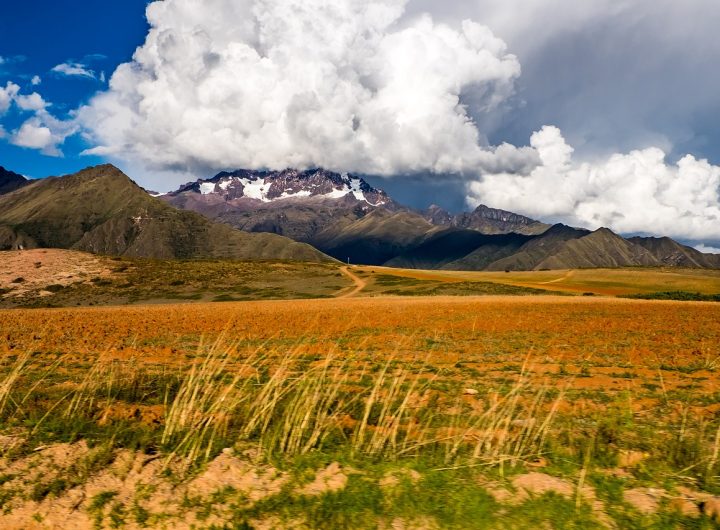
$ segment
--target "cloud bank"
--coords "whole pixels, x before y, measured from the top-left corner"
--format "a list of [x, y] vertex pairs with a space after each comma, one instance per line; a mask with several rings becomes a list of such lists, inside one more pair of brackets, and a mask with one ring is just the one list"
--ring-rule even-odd
[[[464, 189], [470, 205], [481, 202], [541, 218], [591, 227], [607, 226], [622, 233], [664, 234], [717, 247], [720, 243], [720, 197], [718, 167], [697, 156], [682, 155], [706, 141], [720, 80], [714, 63], [720, 48], [713, 21], [720, 5], [703, 0], [608, 0], [527, 2], [523, 0], [334, 0], [163, 0], [148, 5], [149, 34], [130, 62], [117, 68], [107, 88], [65, 121], [55, 120], [39, 94], [20, 95], [17, 85], [0, 86], [0, 115], [13, 105], [32, 116], [5, 136], [14, 144], [57, 155], [65, 138], [80, 127], [92, 147], [85, 152], [118, 161], [156, 189], [167, 189], [186, 179], [224, 169], [324, 166], [336, 170], [387, 176], [433, 175], [454, 193]], [[90, 55], [79, 62], [68, 61], [53, 69], [59, 75], [104, 79], [87, 66], [95, 59]], [[528, 147], [517, 147], [531, 130], [537, 130]]]
[[475, 113], [493, 109], [510, 95], [521, 68], [517, 60], [488, 28], [468, 19], [454, 26], [438, 23], [428, 14], [406, 19], [406, 0], [290, 0], [281, 2], [269, 0], [167, 0], [150, 4], [147, 13], [151, 28], [144, 45], [135, 52], [133, 62], [119, 66], [110, 80], [110, 89], [96, 97], [78, 114], [96, 147], [88, 153], [137, 161], [155, 169], [202, 170], [243, 167], [274, 168], [320, 166], [367, 173], [389, 175], [421, 171], [446, 172], [476, 172], [479, 167], [527, 167], [532, 153], [517, 150], [510, 145], [490, 149], [462, 102], [472, 98]]
[[666, 163], [666, 155], [662, 150], [654, 147], [623, 154], [616, 154], [595, 163], [577, 162], [573, 159], [573, 148], [567, 144], [558, 128], [547, 126], [532, 135], [530, 143], [542, 162], [529, 173], [521, 174], [498, 173], [485, 175], [479, 180], [468, 184], [469, 204], [476, 205], [482, 203], [518, 211], [544, 219], [551, 219], [591, 228], [608, 227], [625, 234], [639, 233], [667, 235], [678, 238], [700, 240], [720, 240], [720, 167], [687, 154], [674, 165]]
[[63, 156], [60, 148], [66, 138], [78, 132], [78, 126], [74, 119], [60, 120], [54, 117], [47, 109], [50, 105], [41, 95], [35, 92], [28, 94], [21, 94], [19, 85], [8, 81], [5, 87], [0, 86], [0, 118], [4, 116], [10, 109], [14, 105], [21, 114], [32, 113], [18, 128], [10, 133], [6, 132], [4, 128], [0, 126], [0, 138], [8, 138], [11, 144], [21, 147], [38, 150], [49, 156]]
[[559, 126], [580, 156], [595, 156], [654, 146], [661, 147], [674, 158], [693, 151], [720, 162], [720, 148], [716, 124], [720, 116], [720, 71], [717, 67], [720, 45], [717, 35], [717, 22], [720, 18], [720, 2], [709, 0], [538, 0], [413, 0], [407, 8], [416, 13], [428, 10], [439, 20], [450, 24], [467, 17], [480, 21], [506, 42], [523, 66], [523, 73], [517, 84], [517, 97], [512, 111], [483, 120], [482, 127], [490, 138], [520, 144], [526, 142], [530, 132], [548, 124]]

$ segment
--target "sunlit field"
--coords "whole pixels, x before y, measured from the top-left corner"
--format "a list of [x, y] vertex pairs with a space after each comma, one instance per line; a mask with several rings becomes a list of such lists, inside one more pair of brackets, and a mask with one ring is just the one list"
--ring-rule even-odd
[[30, 518], [57, 525], [69, 517], [81, 527], [264, 528], [426, 528], [459, 527], [517, 528], [543, 524], [558, 528], [713, 528], [720, 504], [720, 429], [720, 305], [712, 303], [644, 301], [593, 297], [547, 296], [422, 297], [416, 296], [94, 308], [0, 311], [0, 351], [3, 361], [0, 402], [3, 425], [0, 497], [6, 527], [20, 528]]
[[720, 270], [696, 269], [660, 269], [636, 268], [614, 269], [582, 269], [543, 271], [501, 272], [431, 271], [394, 269], [381, 267], [359, 267], [358, 270], [363, 276], [371, 278], [375, 275], [387, 275], [418, 281], [452, 283], [485, 282], [535, 289], [556, 291], [575, 295], [589, 293], [596, 295], [613, 296], [644, 295], [660, 292], [691, 292], [711, 295], [720, 293]]
[[245, 301], [388, 296], [472, 296], [505, 295], [519, 296], [546, 295], [668, 298], [683, 300], [720, 300], [720, 271], [703, 269], [630, 268], [626, 269], [580, 269], [560, 271], [502, 272], [470, 272], [413, 270], [363, 266], [344, 266], [339, 263], [310, 264], [285, 261], [265, 261], [243, 262], [228, 260], [159, 260], [103, 257], [80, 252], [51, 249], [38, 249], [24, 252], [0, 252], [0, 308], [33, 308]]

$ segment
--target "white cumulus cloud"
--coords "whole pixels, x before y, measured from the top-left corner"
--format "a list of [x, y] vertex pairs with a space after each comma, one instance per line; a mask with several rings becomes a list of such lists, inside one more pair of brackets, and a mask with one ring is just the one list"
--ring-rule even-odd
[[720, 240], [720, 168], [690, 155], [685, 156], [675, 164], [667, 164], [665, 152], [654, 147], [623, 154], [615, 154], [604, 160], [580, 163], [573, 160], [573, 148], [567, 144], [558, 128], [546, 126], [531, 136], [531, 146], [537, 153], [541, 163], [530, 172], [518, 174], [502, 173], [488, 174], [468, 185], [469, 203], [475, 205], [481, 202], [501, 208], [511, 209], [545, 219], [558, 220], [591, 228], [605, 226], [622, 233], [664, 234], [674, 237], [698, 240]]
[[48, 127], [44, 126], [40, 120], [36, 118], [31, 118], [24, 123], [14, 134], [12, 138], [12, 143], [18, 146], [41, 150], [47, 154], [54, 155], [59, 154], [56, 147], [57, 141], [53, 136], [53, 133]]
[[405, 18], [406, 0], [167, 0], [150, 3], [147, 13], [151, 28], [144, 45], [135, 52], [133, 62], [119, 66], [110, 80], [109, 90], [96, 96], [78, 115], [96, 146], [89, 153], [136, 161], [152, 168], [186, 170], [245, 167], [280, 168], [318, 166], [386, 175], [419, 171], [460, 172], [501, 165], [525, 165], [532, 154], [506, 145], [496, 150], [489, 147], [462, 102], [471, 98], [476, 112], [494, 108], [512, 93], [515, 79], [520, 75], [520, 63], [488, 28], [470, 20], [452, 26], [436, 22], [430, 15]]
[[36, 75], [34, 76], [33, 76], [31, 80], [31, 84], [34, 86], [36, 86], [42, 83], [42, 80], [40, 76]]
[[14, 145], [32, 149], [36, 149], [49, 156], [62, 156], [60, 149], [66, 138], [76, 133], [79, 129], [73, 116], [66, 120], [59, 119], [52, 115], [47, 109], [50, 105], [41, 95], [35, 92], [28, 94], [20, 94], [20, 86], [9, 81], [4, 88], [0, 86], [0, 118], [13, 106], [22, 113], [31, 113], [32, 117], [26, 119], [22, 125], [10, 133], [0, 123], [0, 138], [7, 139]]
[[70, 77], [81, 77], [91, 79], [96, 79], [96, 75], [94, 71], [89, 69], [86, 65], [79, 63], [70, 62], [57, 65], [50, 70], [57, 74]]
[[28, 111], [38, 111], [46, 108], [49, 104], [44, 100], [40, 94], [34, 92], [28, 95], [17, 95], [15, 98], [15, 102], [21, 110]]
[[73, 118], [66, 120], [57, 119], [43, 108], [35, 112], [34, 116], [26, 120], [10, 137], [10, 142], [15, 145], [40, 151], [47, 156], [62, 157], [63, 153], [60, 148], [67, 138], [78, 132], [78, 126]]
[[0, 86], [0, 116], [3, 116], [9, 109], [20, 89], [20, 87], [16, 84], [11, 82], [7, 82], [5, 87]]

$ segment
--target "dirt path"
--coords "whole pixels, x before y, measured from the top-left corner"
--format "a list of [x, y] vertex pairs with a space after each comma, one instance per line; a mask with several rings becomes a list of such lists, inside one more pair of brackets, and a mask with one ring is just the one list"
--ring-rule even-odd
[[575, 272], [574, 270], [569, 270], [563, 277], [556, 279], [548, 281], [538, 283], [538, 285], [545, 285], [557, 283], [567, 280], [574, 276]]
[[347, 276], [354, 282], [355, 286], [353, 290], [340, 295], [336, 298], [345, 298], [352, 297], [357, 295], [367, 286], [367, 282], [355, 274], [350, 270], [348, 266], [340, 267], [340, 271]]

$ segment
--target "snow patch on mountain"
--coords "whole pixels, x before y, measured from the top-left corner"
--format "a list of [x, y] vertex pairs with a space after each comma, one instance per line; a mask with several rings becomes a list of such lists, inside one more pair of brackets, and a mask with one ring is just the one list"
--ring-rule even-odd
[[361, 189], [361, 183], [359, 179], [355, 178], [349, 180], [350, 190], [354, 195], [357, 200], [366, 200], [366, 199]]
[[215, 184], [210, 182], [204, 182], [200, 183], [200, 193], [204, 195], [208, 195], [215, 192]]
[[294, 193], [286, 191], [284, 191], [282, 195], [278, 198], [280, 199], [295, 198], [308, 197], [312, 196], [312, 192], [304, 190]]
[[[323, 196], [328, 198], [337, 199], [345, 197], [351, 191], [345, 188], [340, 188], [342, 189], [335, 189], [331, 192], [324, 194]], [[365, 199], [360, 199], [363, 200]]]
[[249, 179], [237, 179], [243, 186], [244, 192], [244, 196], [264, 202], [271, 202], [267, 195], [270, 190], [272, 183], [268, 182], [264, 179], [257, 179], [253, 180]]

